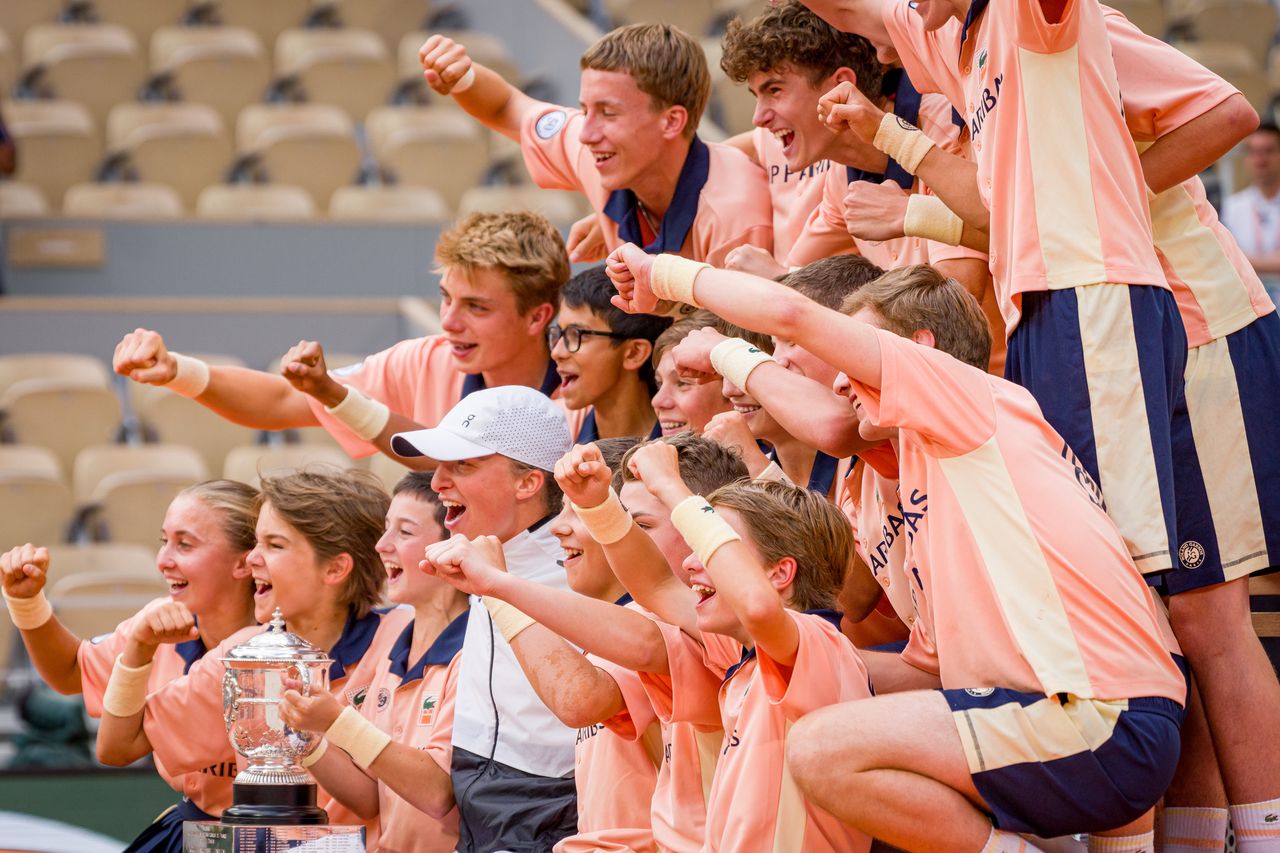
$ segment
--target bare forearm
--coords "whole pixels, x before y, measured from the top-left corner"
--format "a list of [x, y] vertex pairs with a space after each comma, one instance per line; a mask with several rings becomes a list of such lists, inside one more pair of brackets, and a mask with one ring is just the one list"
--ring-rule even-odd
[[475, 83], [463, 92], [451, 95], [461, 108], [486, 126], [519, 142], [522, 120], [526, 110], [536, 102], [521, 92], [495, 72], [477, 63], [473, 63], [472, 67], [475, 73]]
[[580, 728], [601, 722], [622, 710], [622, 698], [615, 682], [582, 654], [544, 625], [534, 625], [521, 632], [510, 644], [531, 685], [542, 701], [562, 723], [571, 728]]
[[54, 617], [38, 628], [21, 632], [24, 645], [33, 664], [41, 678], [55, 691], [68, 695], [82, 693], [81, 674], [78, 659], [78, 653], [81, 640], [72, 633]]
[[426, 457], [401, 457], [392, 449], [391, 442], [395, 434], [423, 429], [425, 427], [408, 417], [392, 411], [386, 425], [373, 442], [383, 454], [414, 471], [433, 471], [437, 465], [436, 460]]
[[238, 424], [256, 429], [280, 429], [319, 426], [318, 422], [310, 408], [306, 396], [292, 387], [284, 377], [244, 368], [214, 365], [210, 369], [210, 383], [197, 401], [226, 419]]
[[1146, 185], [1158, 194], [1195, 176], [1216, 162], [1258, 127], [1258, 116], [1242, 94], [1237, 93], [1203, 114], [1159, 138], [1139, 155]]
[[1248, 257], [1249, 262], [1257, 273], [1264, 274], [1280, 274], [1280, 254], [1272, 254], [1268, 255], [1261, 255]]
[[858, 422], [853, 409], [827, 387], [776, 364], [763, 364], [750, 373], [747, 390], [790, 435], [823, 452], [839, 457], [855, 454], [870, 445], [858, 433]]
[[419, 810], [437, 819], [444, 817], [455, 805], [454, 795], [450, 775], [437, 764], [428, 753], [405, 744], [393, 742], [387, 746], [369, 768], [376, 778]]
[[[316, 781], [328, 793], [363, 819], [367, 820], [379, 815], [379, 806], [376, 781], [359, 768], [344, 751], [331, 745], [322, 757], [309, 768]], [[391, 743], [374, 762], [375, 767], [398, 744]]]
[[[973, 230], [985, 233], [989, 231], [989, 210], [983, 202], [978, 189], [978, 175], [976, 163], [952, 153], [939, 146], [931, 149], [921, 162], [917, 170], [918, 177], [956, 214]], [[985, 246], [971, 246], [980, 250], [985, 251]], [[977, 239], [974, 235], [969, 235], [970, 242]]]
[[110, 766], [127, 766], [151, 753], [152, 748], [143, 726], [143, 711], [127, 717], [117, 717], [104, 710], [99, 726], [96, 742], [96, 752], [99, 761]]

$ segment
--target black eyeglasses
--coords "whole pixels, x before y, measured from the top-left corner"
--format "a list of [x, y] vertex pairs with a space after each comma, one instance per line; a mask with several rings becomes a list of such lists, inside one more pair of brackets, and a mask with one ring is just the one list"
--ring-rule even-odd
[[572, 353], [579, 351], [584, 336], [595, 336], [618, 340], [627, 340], [629, 336], [619, 333], [585, 329], [572, 325], [562, 328], [557, 324], [551, 324], [547, 329], [547, 339], [549, 348], [554, 349], [558, 342], [563, 338], [567, 352]]

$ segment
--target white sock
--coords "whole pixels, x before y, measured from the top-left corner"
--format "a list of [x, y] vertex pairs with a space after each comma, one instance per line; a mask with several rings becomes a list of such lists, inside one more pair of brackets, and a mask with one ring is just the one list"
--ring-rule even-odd
[[1230, 818], [1235, 833], [1236, 849], [1239, 853], [1273, 853], [1280, 850], [1280, 797], [1266, 801], [1242, 805], [1229, 806]]
[[1168, 807], [1163, 810], [1160, 835], [1162, 853], [1224, 853], [1228, 819], [1227, 809], [1207, 807]]
[[999, 830], [993, 827], [992, 831], [981, 853], [1038, 853], [1039, 848], [1033, 845], [1019, 834]]
[[1147, 832], [1142, 834], [1123, 836], [1101, 836], [1090, 834], [1088, 838], [1088, 853], [1154, 853], [1154, 832]]

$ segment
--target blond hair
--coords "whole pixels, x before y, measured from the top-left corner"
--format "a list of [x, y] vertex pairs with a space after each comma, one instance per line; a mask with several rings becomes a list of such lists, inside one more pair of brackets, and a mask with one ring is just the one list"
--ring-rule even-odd
[[732, 483], [717, 489], [707, 497], [713, 506], [734, 509], [742, 519], [750, 534], [751, 543], [767, 565], [773, 565], [786, 556], [796, 561], [796, 569], [791, 587], [791, 608], [797, 610], [829, 609], [834, 607], [837, 594], [842, 586], [854, 552], [854, 538], [849, 524], [841, 512], [820, 495], [808, 489], [777, 481], [758, 480]]
[[683, 133], [690, 138], [696, 130], [709, 98], [711, 81], [705, 53], [697, 41], [678, 28], [663, 23], [637, 23], [617, 28], [603, 36], [584, 53], [580, 61], [580, 68], [625, 73], [633, 78], [638, 88], [653, 99], [657, 111], [672, 106], [681, 106], [689, 116]]
[[688, 334], [702, 328], [719, 328], [722, 319], [713, 313], [704, 309], [700, 309], [689, 315], [678, 319], [658, 336], [654, 342], [651, 357], [651, 363], [655, 371], [663, 356], [667, 350], [681, 342]]
[[882, 321], [885, 329], [908, 339], [917, 331], [926, 330], [934, 335], [935, 348], [985, 372], [988, 367], [992, 342], [990, 326], [976, 298], [954, 279], [945, 277], [929, 265], [915, 265], [892, 270], [848, 295], [841, 312], [850, 315], [869, 307]]
[[526, 211], [470, 214], [439, 237], [435, 251], [438, 274], [446, 268], [457, 268], [470, 277], [477, 269], [490, 269], [498, 272], [507, 280], [515, 297], [519, 313], [524, 314], [543, 304], [558, 305], [560, 289], [570, 276], [570, 266], [563, 238], [558, 230], [542, 215]]
[[213, 510], [233, 550], [239, 552], [250, 552], [256, 544], [255, 528], [258, 511], [258, 491], [251, 486], [237, 481], [220, 479], [201, 482], [188, 487], [179, 492], [179, 496], [189, 496], [197, 499]]
[[705, 437], [689, 432], [682, 432], [677, 434], [639, 443], [628, 449], [615, 469], [613, 483], [615, 490], [620, 490], [623, 484], [637, 479], [628, 466], [638, 448], [653, 443], [669, 444], [677, 449], [677, 462], [681, 478], [690, 489], [700, 494], [709, 494], [727, 484], [749, 478], [749, 472], [738, 451]]
[[268, 503], [278, 515], [305, 538], [314, 551], [318, 560], [329, 560], [346, 553], [352, 560], [353, 566], [341, 589], [341, 600], [361, 617], [380, 601], [385, 584], [386, 574], [376, 547], [383, 532], [390, 499], [379, 480], [369, 472], [316, 467], [281, 476], [263, 478], [258, 507]]

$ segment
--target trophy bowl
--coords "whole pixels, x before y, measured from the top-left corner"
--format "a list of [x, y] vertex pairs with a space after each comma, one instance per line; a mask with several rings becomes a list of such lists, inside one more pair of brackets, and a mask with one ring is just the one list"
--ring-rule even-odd
[[315, 783], [300, 762], [317, 748], [324, 735], [319, 733], [298, 731], [287, 726], [281, 717], [280, 702], [286, 689], [294, 688], [306, 695], [328, 688], [330, 659], [326, 653], [286, 630], [283, 616], [277, 608], [266, 630], [227, 652], [224, 658], [223, 697], [225, 726], [232, 747], [244, 760], [233, 786], [234, 805], [223, 813], [224, 823], [326, 823], [324, 810], [315, 807]]

